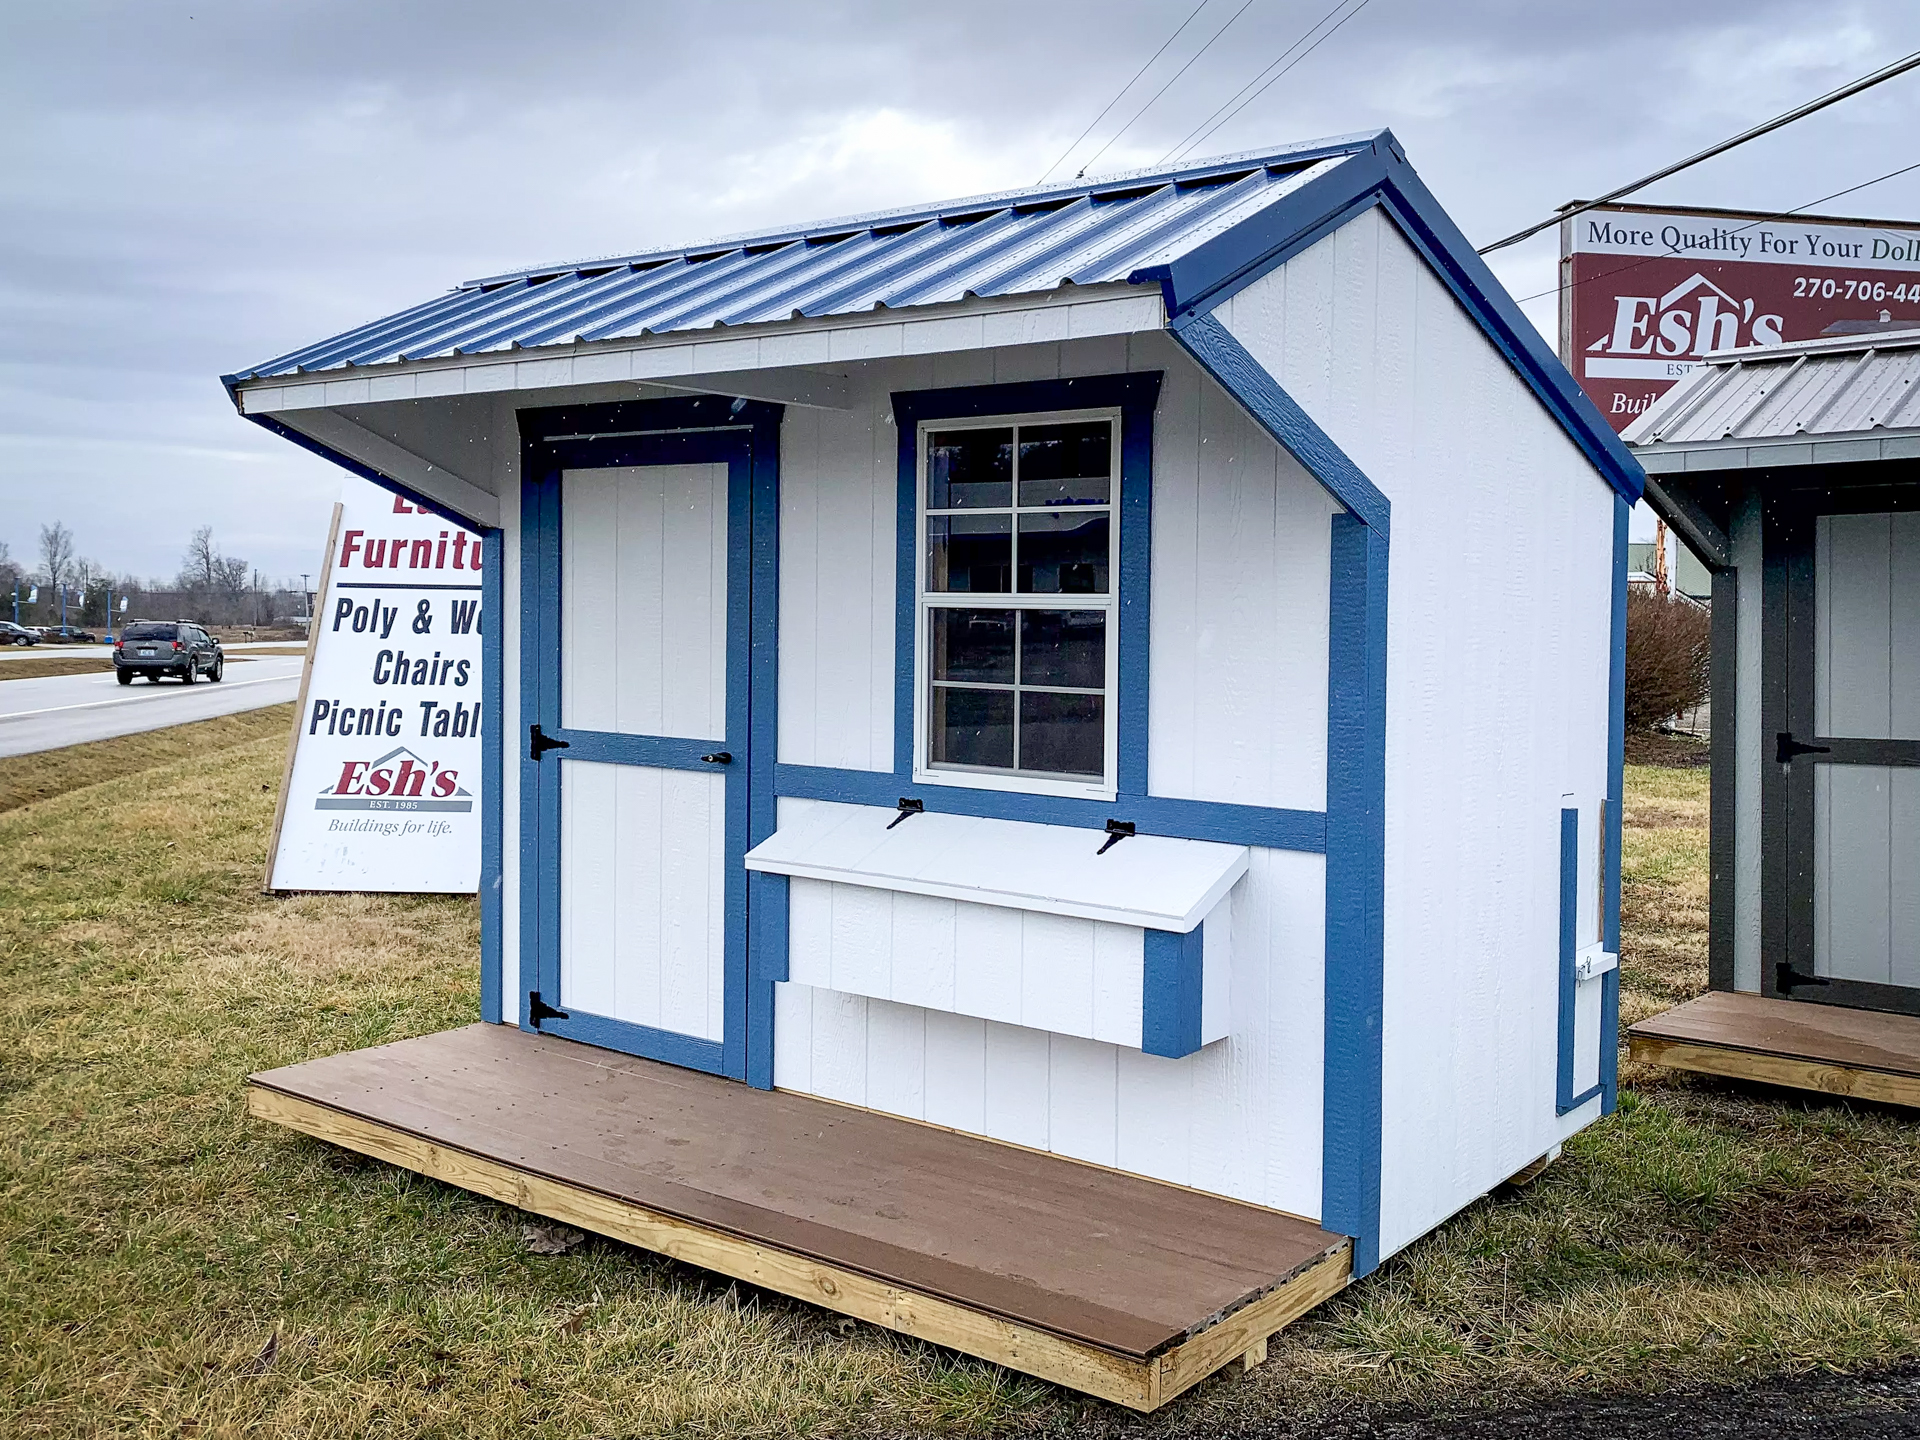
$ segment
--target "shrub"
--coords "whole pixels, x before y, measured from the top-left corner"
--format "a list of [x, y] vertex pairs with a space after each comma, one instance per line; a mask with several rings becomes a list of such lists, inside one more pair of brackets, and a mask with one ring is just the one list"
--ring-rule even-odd
[[1629, 730], [1650, 730], [1673, 716], [1703, 702], [1709, 694], [1711, 649], [1710, 612], [1690, 602], [1636, 585], [1628, 593], [1625, 668], [1625, 723]]

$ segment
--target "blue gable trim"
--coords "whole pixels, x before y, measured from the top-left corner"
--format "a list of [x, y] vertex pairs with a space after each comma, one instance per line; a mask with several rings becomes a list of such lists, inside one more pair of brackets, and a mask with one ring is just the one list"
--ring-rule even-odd
[[1380, 204], [1513, 367], [1612, 486], [1630, 502], [1638, 500], [1645, 487], [1645, 472], [1405, 159], [1390, 132], [1381, 131], [1367, 153], [1354, 154], [1326, 174], [1299, 187], [1258, 214], [1167, 264], [1136, 271], [1130, 279], [1160, 282], [1174, 329], [1190, 314], [1211, 309], [1374, 204]]
[[1145, 929], [1143, 940], [1142, 1051], [1167, 1058], [1180, 1058], [1201, 1049], [1204, 936], [1204, 923], [1185, 933]]

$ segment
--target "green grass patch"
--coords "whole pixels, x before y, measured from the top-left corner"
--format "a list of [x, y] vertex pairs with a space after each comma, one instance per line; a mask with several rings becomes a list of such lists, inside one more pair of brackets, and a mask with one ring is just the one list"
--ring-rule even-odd
[[[562, 1256], [529, 1254], [514, 1210], [246, 1119], [240, 1087], [248, 1071], [455, 1026], [476, 1018], [477, 907], [467, 898], [261, 895], [258, 888], [287, 726], [285, 707], [0, 765], [0, 796], [44, 771], [39, 793], [0, 812], [0, 1424], [7, 1436], [571, 1436], [1069, 1433], [1093, 1427], [1215, 1433], [1324, 1407], [1475, 1404], [1488, 1397], [1648, 1387], [1890, 1363], [1920, 1355], [1920, 1290], [1915, 1243], [1920, 1161], [1913, 1122], [1898, 1113], [1628, 1068], [1621, 1112], [1584, 1132], [1532, 1186], [1487, 1197], [1276, 1340], [1270, 1361], [1245, 1380], [1217, 1379], [1149, 1420], [597, 1238]], [[1626, 1010], [1640, 1014], [1703, 984], [1706, 772], [1655, 765], [1629, 774]]]

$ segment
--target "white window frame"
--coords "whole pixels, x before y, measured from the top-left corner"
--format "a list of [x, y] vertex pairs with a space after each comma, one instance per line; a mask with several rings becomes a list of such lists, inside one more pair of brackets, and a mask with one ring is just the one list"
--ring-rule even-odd
[[[921, 420], [916, 429], [914, 668], [913, 732], [914, 736], [913, 779], [919, 783], [1112, 801], [1117, 795], [1119, 711], [1119, 635], [1121, 587], [1122, 411], [1118, 406], [1097, 408]], [[1055, 593], [928, 592], [927, 586], [928, 530], [928, 436], [934, 432], [1077, 423], [1102, 420], [1110, 424], [1110, 468], [1108, 590], [1104, 595], [1066, 595]], [[1082, 780], [1026, 772], [935, 766], [930, 761], [931, 690], [930, 612], [950, 608], [1014, 610], [1102, 610], [1106, 613], [1105, 654], [1103, 774]], [[1017, 440], [1014, 489], [1010, 510], [1018, 501]], [[1017, 562], [1010, 570], [1010, 581], [1017, 581]]]

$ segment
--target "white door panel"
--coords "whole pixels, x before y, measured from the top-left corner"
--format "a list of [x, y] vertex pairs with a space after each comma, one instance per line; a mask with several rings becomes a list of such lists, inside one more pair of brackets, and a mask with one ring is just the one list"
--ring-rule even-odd
[[563, 759], [560, 945], [562, 1003], [614, 1019], [713, 1040], [722, 1040], [725, 945], [725, 778], [722, 772], [705, 773]]
[[727, 526], [728, 467], [718, 463], [569, 470], [562, 477], [562, 725], [571, 729], [716, 740], [726, 734]]

